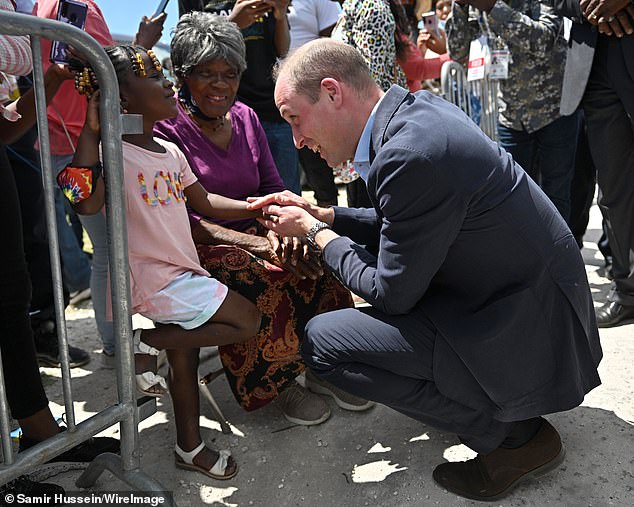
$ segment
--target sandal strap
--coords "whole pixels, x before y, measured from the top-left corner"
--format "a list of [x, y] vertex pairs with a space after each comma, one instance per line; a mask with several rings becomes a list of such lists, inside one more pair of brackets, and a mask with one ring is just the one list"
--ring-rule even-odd
[[175, 446], [175, 451], [178, 456], [187, 464], [193, 464], [193, 458], [199, 454], [205, 447], [204, 441], [191, 451], [187, 452], [181, 449], [177, 443]]
[[[227, 468], [229, 459], [231, 456], [231, 452], [225, 449], [217, 450], [218, 454], [218, 458], [214, 464], [209, 470], [209, 473], [219, 476], [224, 476]], [[175, 449], [176, 454], [182, 459], [185, 464], [192, 465], [193, 463], [193, 459], [205, 448], [205, 444], [203, 440], [194, 450], [188, 452], [184, 451], [176, 444]]]
[[212, 475], [213, 474], [220, 476], [224, 476], [228, 465], [228, 461], [231, 455], [231, 451], [224, 449], [220, 449], [222, 450], [218, 450], [219, 457], [215, 463], [209, 471]]
[[147, 354], [153, 356], [158, 356], [160, 352], [159, 350], [147, 344], [141, 340], [141, 334], [143, 330], [142, 328], [133, 331], [133, 336], [134, 354]]
[[135, 374], [137, 385], [142, 391], [147, 391], [149, 388], [157, 385], [161, 387], [162, 389], [167, 390], [167, 386], [165, 378], [150, 371], [147, 371], [139, 374]]

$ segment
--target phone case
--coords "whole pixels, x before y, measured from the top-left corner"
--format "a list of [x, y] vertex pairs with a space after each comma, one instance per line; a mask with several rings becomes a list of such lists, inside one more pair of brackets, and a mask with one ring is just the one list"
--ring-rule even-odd
[[[88, 8], [86, 4], [82, 2], [74, 0], [60, 0], [58, 9], [57, 20], [66, 23], [71, 24], [76, 27], [82, 29], [84, 28]], [[63, 64], [67, 64], [69, 59], [67, 52], [67, 44], [60, 41], [53, 41], [51, 46], [50, 61], [54, 63]]]

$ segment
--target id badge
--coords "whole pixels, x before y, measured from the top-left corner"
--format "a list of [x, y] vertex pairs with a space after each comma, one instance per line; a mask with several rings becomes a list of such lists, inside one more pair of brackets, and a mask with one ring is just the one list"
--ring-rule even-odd
[[508, 69], [510, 57], [510, 51], [506, 48], [504, 49], [495, 49], [491, 51], [491, 56], [489, 72], [489, 79], [508, 79]]
[[473, 40], [470, 44], [467, 77], [467, 81], [472, 81], [484, 79], [486, 65], [489, 54], [489, 48], [487, 38], [484, 34], [477, 39]]

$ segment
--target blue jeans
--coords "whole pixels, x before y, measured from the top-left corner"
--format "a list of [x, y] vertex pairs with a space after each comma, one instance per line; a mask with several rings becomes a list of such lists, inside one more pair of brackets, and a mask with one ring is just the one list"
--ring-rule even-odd
[[293, 140], [291, 127], [288, 123], [284, 122], [279, 123], [262, 121], [261, 123], [266, 135], [269, 146], [276, 166], [286, 188], [299, 195], [301, 192], [298, 155]]
[[[91, 269], [91, 263], [89, 258], [85, 252], [83, 252], [71, 227], [68, 223], [66, 217], [65, 198], [55, 181], [54, 185], [55, 199], [55, 206], [57, 226], [59, 246], [62, 263], [62, 274], [64, 282], [70, 292], [87, 289], [90, 285]], [[51, 155], [53, 174], [56, 176], [72, 159], [72, 155]]]
[[514, 159], [527, 173], [534, 181], [538, 182], [544, 192], [554, 204], [563, 218], [568, 222], [570, 218], [570, 196], [572, 179], [574, 174], [575, 160], [578, 132], [578, 112], [568, 116], [563, 116], [542, 128], [532, 133], [511, 129], [498, 123], [499, 142], [501, 146], [512, 155]]
[[107, 301], [109, 277], [109, 260], [106, 221], [104, 213], [98, 213], [94, 215], [79, 215], [80, 220], [90, 239], [93, 247], [92, 272], [90, 282], [93, 305], [97, 327], [102, 341], [103, 350], [109, 354], [114, 354], [115, 346], [113, 322], [107, 318]]

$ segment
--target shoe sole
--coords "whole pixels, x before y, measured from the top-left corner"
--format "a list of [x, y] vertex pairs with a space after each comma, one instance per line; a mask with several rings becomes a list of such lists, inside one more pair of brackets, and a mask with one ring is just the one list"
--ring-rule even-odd
[[239, 470], [239, 468], [236, 463], [236, 469], [232, 474], [220, 476], [212, 473], [200, 466], [193, 464], [188, 464], [178, 460], [175, 460], [175, 467], [184, 470], [198, 472], [210, 478], [217, 480], [228, 480], [236, 476]]
[[[53, 359], [48, 356], [38, 354], [37, 359], [40, 366], [45, 367], [53, 367], [57, 368], [61, 367], [61, 362], [55, 359]], [[69, 365], [70, 368], [75, 368], [83, 366], [90, 362], [89, 356], [86, 360], [78, 362], [70, 362]]]
[[283, 414], [286, 419], [290, 422], [294, 424], [305, 426], [311, 426], [320, 424], [324, 422], [330, 418], [331, 413], [329, 409], [328, 412], [324, 413], [319, 419], [313, 420], [306, 420], [295, 418], [284, 413]]
[[334, 399], [335, 403], [341, 408], [345, 410], [359, 412], [367, 410], [373, 407], [376, 404], [373, 402], [368, 400], [365, 404], [361, 405], [356, 405], [350, 404], [342, 400], [338, 397], [330, 390], [318, 384], [313, 383], [309, 380], [306, 380], [305, 383], [308, 390], [314, 393], [328, 396]]
[[447, 489], [445, 486], [434, 479], [442, 488], [450, 492], [465, 498], [480, 501], [491, 502], [506, 498], [519, 484], [527, 480], [540, 477], [559, 467], [564, 460], [565, 456], [565, 450], [563, 444], [558, 455], [548, 462], [528, 472], [517, 479], [508, 486], [505, 490], [494, 496], [490, 496], [484, 497], [476, 495], [472, 495], [467, 493], [454, 491]]
[[614, 322], [604, 323], [597, 323], [597, 327], [601, 329], [611, 328], [616, 327], [618, 327], [634, 323], [634, 317], [628, 317], [621, 320], [618, 320]]

